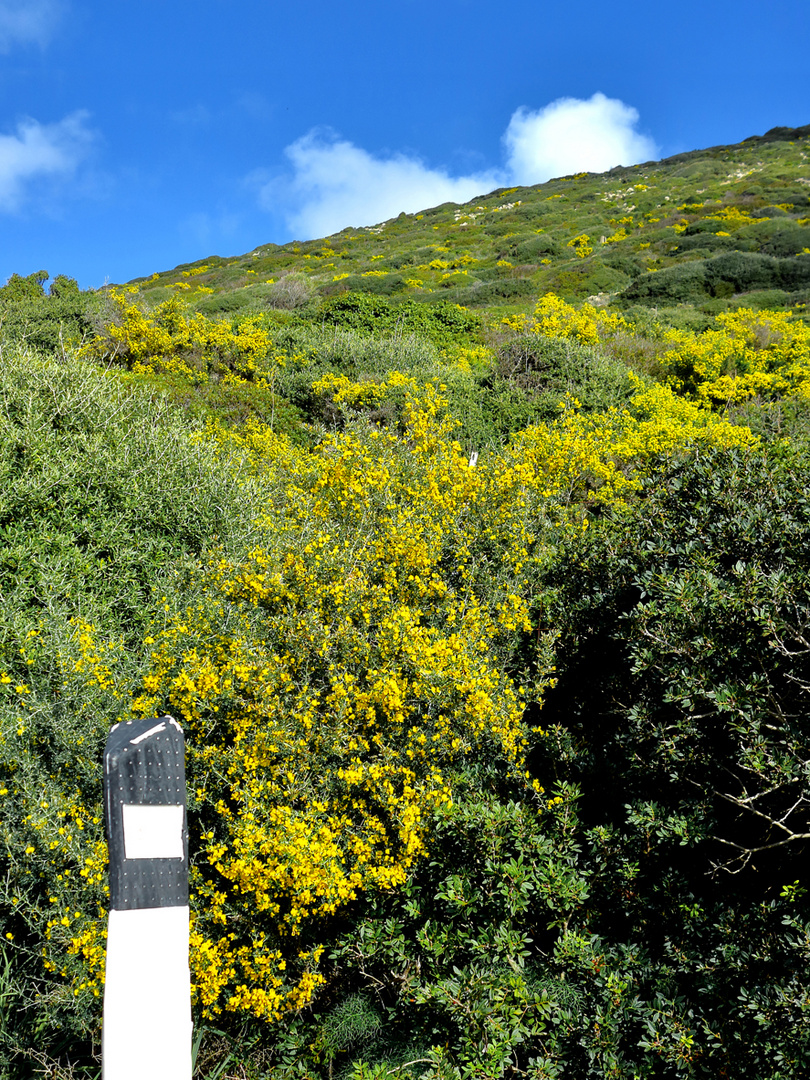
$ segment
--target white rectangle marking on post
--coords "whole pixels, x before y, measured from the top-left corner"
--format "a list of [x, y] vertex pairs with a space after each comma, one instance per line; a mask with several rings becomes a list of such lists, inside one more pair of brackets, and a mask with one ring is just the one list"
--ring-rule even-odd
[[183, 834], [184, 806], [178, 805], [122, 804], [125, 859], [148, 859], [163, 858], [172, 859], [184, 857]]

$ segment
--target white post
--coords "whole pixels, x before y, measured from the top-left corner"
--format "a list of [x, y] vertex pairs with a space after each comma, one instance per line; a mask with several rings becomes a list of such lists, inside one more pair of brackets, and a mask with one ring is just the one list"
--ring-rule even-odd
[[102, 1053], [102, 1080], [191, 1080], [191, 1010], [190, 1006], [188, 874], [184, 740], [180, 725], [170, 717], [121, 723], [112, 728], [104, 754], [104, 797], [110, 860], [110, 899], [103, 1014]]

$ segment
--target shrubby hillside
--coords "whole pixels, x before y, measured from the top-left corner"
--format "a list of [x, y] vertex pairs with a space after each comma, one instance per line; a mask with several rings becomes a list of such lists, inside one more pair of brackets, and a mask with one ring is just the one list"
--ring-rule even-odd
[[452, 301], [476, 311], [503, 306], [527, 311], [536, 297], [551, 291], [569, 301], [595, 297], [623, 308], [689, 306], [708, 316], [741, 306], [769, 309], [802, 307], [810, 291], [810, 171], [807, 155], [809, 129], [777, 129], [737, 145], [716, 147], [634, 167], [619, 167], [601, 175], [582, 173], [535, 186], [499, 190], [463, 205], [447, 204], [365, 228], [347, 229], [324, 240], [260, 246], [244, 256], [228, 259], [213, 257], [141, 280], [142, 292], [156, 300], [183, 291], [206, 313], [264, 310], [300, 312], [318, 301], [353, 293], [428, 304]]
[[809, 129], [777, 130], [739, 145], [490, 195], [313, 242], [263, 247], [239, 259], [213, 259], [100, 292], [82, 292], [69, 277], [15, 276], [0, 290], [0, 833], [0, 1077], [97, 1077], [107, 900], [100, 756], [111, 723], [169, 712], [185, 727], [188, 753], [196, 1076], [270, 1078], [802, 1078], [810, 1066], [810, 910], [804, 866], [810, 833], [810, 727], [807, 720], [810, 520]]

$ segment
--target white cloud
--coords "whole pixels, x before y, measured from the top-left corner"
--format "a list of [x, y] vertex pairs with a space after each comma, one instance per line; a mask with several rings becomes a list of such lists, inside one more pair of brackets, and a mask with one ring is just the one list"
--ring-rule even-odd
[[0, 52], [7, 52], [16, 43], [34, 43], [43, 46], [49, 41], [55, 30], [61, 15], [63, 5], [61, 0], [0, 0]]
[[543, 182], [551, 178], [581, 171], [602, 172], [619, 165], [629, 165], [654, 158], [657, 152], [656, 143], [634, 130], [639, 118], [637, 110], [616, 99], [611, 99], [600, 93], [596, 93], [589, 99], [560, 98], [535, 113], [521, 107], [514, 113], [504, 137], [513, 183], [527, 185]]
[[258, 192], [260, 205], [271, 211], [281, 211], [295, 236], [302, 239], [328, 235], [345, 227], [375, 224], [404, 212], [413, 212], [449, 201], [465, 202], [502, 186], [538, 184], [553, 177], [580, 171], [599, 172], [653, 158], [656, 153], [655, 143], [635, 130], [639, 117], [635, 108], [597, 92], [588, 100], [562, 98], [535, 112], [520, 107], [513, 115], [503, 138], [506, 154], [506, 167], [453, 178], [446, 170], [427, 167], [419, 158], [402, 153], [378, 157], [327, 131], [312, 130], [284, 150], [292, 168], [292, 176], [270, 178], [266, 172], [255, 172], [248, 181]]
[[412, 212], [448, 201], [463, 202], [502, 184], [503, 175], [495, 171], [452, 179], [447, 172], [430, 168], [417, 158], [401, 154], [379, 159], [348, 141], [338, 139], [329, 133], [312, 131], [289, 146], [285, 152], [294, 169], [292, 180], [270, 180], [260, 184], [260, 202], [267, 209], [276, 209], [280, 200], [285, 206], [287, 222], [299, 237], [325, 236], [346, 227], [373, 224], [405, 212]]
[[92, 132], [86, 127], [87, 113], [80, 110], [55, 123], [43, 124], [31, 119], [19, 123], [15, 134], [0, 134], [0, 213], [17, 211], [34, 186], [44, 179], [66, 179], [72, 175], [88, 151], [93, 138]]

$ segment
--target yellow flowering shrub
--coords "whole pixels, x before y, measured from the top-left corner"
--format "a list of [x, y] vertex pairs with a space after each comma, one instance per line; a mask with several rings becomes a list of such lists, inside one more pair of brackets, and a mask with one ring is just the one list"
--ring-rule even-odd
[[[528, 629], [526, 603], [513, 591], [505, 559], [482, 578], [474, 553], [478, 530], [468, 528], [488, 485], [453, 442], [440, 391], [394, 374], [388, 383], [406, 386], [405, 439], [364, 427], [327, 438], [316, 454], [274, 458], [265, 464], [283, 495], [262, 521], [263, 540], [238, 565], [222, 558], [208, 568], [202, 600], [156, 632], [151, 667], [133, 707], [140, 714], [169, 710], [186, 726], [190, 764], [205, 826], [197, 838], [192, 961], [200, 1000], [207, 1014], [244, 1009], [268, 1019], [305, 1000], [317, 984], [317, 949], [300, 956], [295, 940], [315, 921], [333, 914], [363, 890], [401, 886], [413, 861], [424, 853], [430, 819], [436, 808], [452, 799], [454, 768], [479, 753], [500, 755], [517, 776], [522, 775], [522, 701], [498, 661], [499, 648], [516, 630]], [[246, 906], [255, 914], [249, 936], [234, 931]], [[329, 381], [337, 397], [357, 403], [344, 380]]]
[[736, 206], [727, 206], [717, 211], [708, 216], [707, 220], [713, 220], [722, 221], [727, 229], [735, 231], [738, 229], [751, 224], [757, 220], [744, 208]]
[[573, 249], [579, 258], [585, 258], [589, 256], [593, 253], [593, 248], [591, 244], [591, 239], [586, 233], [575, 237], [568, 241], [567, 246]]
[[681, 393], [689, 393], [701, 401], [714, 406], [732, 405], [756, 396], [771, 399], [789, 395], [810, 399], [810, 328], [791, 312], [754, 311], [742, 308], [737, 311], [721, 314], [715, 318], [720, 328], [707, 330], [701, 334], [686, 331], [668, 330], [665, 336], [666, 348], [662, 360], [672, 386]]
[[559, 338], [568, 338], [586, 345], [595, 345], [605, 336], [627, 327], [627, 323], [619, 314], [602, 311], [586, 303], [577, 308], [553, 294], [548, 294], [540, 298], [535, 308], [533, 321], [530, 328], [534, 332], [544, 336]]
[[[530, 690], [510, 668], [516, 637], [528, 633], [532, 567], [548, 538], [537, 534], [542, 520], [580, 528], [587, 501], [619, 502], [633, 492], [644, 460], [701, 441], [723, 445], [744, 442], [749, 434], [661, 387], [639, 388], [631, 409], [586, 416], [571, 399], [556, 422], [527, 429], [502, 451], [471, 467], [454, 437], [442, 386], [393, 372], [384, 383], [356, 383], [330, 373], [317, 385], [347, 411], [345, 431], [326, 437], [314, 452], [303, 452], [256, 422], [239, 433], [210, 429], [223, 448], [249, 452], [269, 494], [255, 544], [238, 560], [217, 556], [202, 570], [194, 602], [155, 625], [147, 638], [151, 661], [131, 704], [136, 716], [171, 712], [186, 728], [192, 815], [193, 882], [192, 968], [198, 1001], [206, 1016], [242, 1011], [270, 1021], [307, 1003], [320, 985], [324, 925], [363, 892], [401, 887], [415, 861], [427, 852], [433, 815], [451, 801], [465, 763], [497, 759], [539, 809], [546, 804], [525, 774], [524, 695]], [[53, 920], [64, 946], [82, 966], [76, 988], [97, 989], [103, 957], [103, 915], [87, 910], [64, 927], [59, 904]], [[108, 687], [115, 679], [115, 650], [98, 644], [90, 626], [77, 626], [77, 671]], [[354, 415], [374, 395], [404, 394], [402, 435], [379, 430]], [[89, 850], [81, 867], [96, 876], [97, 853]]]
[[[666, 387], [641, 383], [628, 408], [588, 414], [570, 397], [554, 422], [529, 428], [472, 467], [455, 438], [444, 385], [396, 372], [364, 381], [327, 371], [312, 386], [342, 413], [342, 430], [324, 436], [312, 450], [301, 449], [254, 418], [238, 431], [213, 424], [193, 438], [215, 442], [244, 483], [261, 484], [265, 500], [249, 544], [236, 556], [219, 551], [202, 562], [179, 605], [165, 602], [143, 642], [145, 661], [133, 690], [119, 643], [101, 641], [92, 623], [77, 620], [60, 663], [64, 681], [108, 696], [119, 716], [171, 713], [183, 724], [187, 737], [192, 859], [191, 963], [198, 1006], [209, 1019], [229, 1012], [271, 1021], [308, 1004], [324, 979], [322, 958], [331, 921], [365, 893], [398, 889], [429, 848], [433, 822], [456, 798], [466, 772], [480, 762], [495, 763], [523, 802], [546, 814], [552, 805], [526, 773], [524, 703], [544, 686], [543, 649], [532, 643], [532, 663], [516, 659], [532, 631], [529, 603], [544, 554], [562, 529], [583, 528], [588, 504], [622, 502], [633, 494], [648, 459], [702, 444], [729, 446], [752, 441], [752, 435]], [[78, 995], [95, 997], [103, 979], [105, 912], [99, 896], [105, 861], [96, 822], [92, 833], [70, 823], [90, 819], [87, 801], [74, 794], [66, 823], [43, 806], [41, 831], [53, 835], [63, 883], [53, 889], [53, 913], [45, 930], [48, 968]], [[149, 316], [125, 299], [127, 362], [158, 366], [193, 352], [196, 320], [171, 299]], [[579, 339], [610, 334], [622, 321], [591, 308], [580, 310], [546, 297], [537, 306], [534, 326]], [[397, 429], [380, 430], [363, 415], [369, 405], [392, 400], [399, 402]], [[5, 689], [20, 700], [17, 714], [25, 735], [27, 685]], [[273, 347], [265, 340], [239, 362], [262, 364]]]
[[112, 358], [123, 362], [134, 373], [168, 373], [182, 376], [194, 383], [206, 383], [212, 374], [219, 380], [267, 385], [284, 358], [275, 351], [270, 337], [257, 318], [248, 318], [235, 325], [225, 321], [215, 321], [189, 309], [188, 305], [176, 294], [148, 311], [139, 303], [137, 287], [130, 286], [119, 289], [111, 288], [108, 297], [112, 312], [106, 321], [104, 331], [89, 341], [80, 352], [84, 357], [94, 359]]
[[[671, 388], [681, 397], [686, 396], [709, 408], [718, 409], [754, 398], [773, 399], [790, 395], [810, 400], [810, 327], [792, 312], [757, 311], [741, 308], [715, 316], [716, 327], [700, 332], [670, 328], [661, 331], [661, 338], [652, 345]], [[532, 319], [522, 316], [501, 320], [509, 329], [576, 341], [582, 344], [610, 348], [619, 335], [632, 335], [636, 329], [621, 315], [600, 310], [586, 303], [577, 308], [552, 293], [539, 299]]]
[[[317, 945], [302, 950], [294, 943], [365, 890], [396, 888], [426, 849], [432, 813], [452, 799], [456, 770], [477, 755], [500, 756], [519, 782], [524, 773], [521, 691], [506, 675], [504, 661], [513, 634], [530, 630], [525, 595], [538, 507], [550, 501], [575, 510], [584, 498], [619, 501], [639, 482], [632, 466], [652, 454], [673, 452], [696, 440], [731, 446], [751, 436], [661, 387], [639, 391], [633, 410], [585, 417], [571, 401], [558, 423], [530, 429], [484, 467], [471, 468], [455, 442], [440, 388], [394, 373], [387, 383], [406, 389], [406, 431], [403, 439], [364, 425], [327, 438], [314, 455], [279, 455], [266, 463], [283, 495], [262, 521], [263, 540], [238, 564], [222, 559], [209, 566], [203, 598], [156, 633], [151, 668], [133, 708], [142, 715], [169, 709], [187, 728], [191, 772], [201, 806], [194, 883], [196, 901], [192, 956], [197, 992], [207, 1016], [232, 1009], [271, 1019], [306, 1003], [319, 984]], [[363, 404], [362, 387], [335, 376], [323, 381], [343, 403]], [[252, 912], [249, 934], [234, 931], [245, 908]]]

